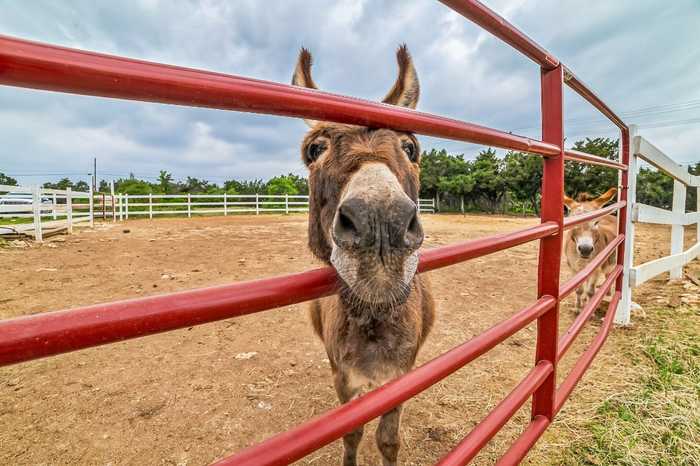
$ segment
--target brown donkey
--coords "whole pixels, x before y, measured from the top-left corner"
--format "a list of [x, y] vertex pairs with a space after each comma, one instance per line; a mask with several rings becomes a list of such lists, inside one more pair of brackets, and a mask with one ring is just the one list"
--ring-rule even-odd
[[[564, 250], [568, 266], [576, 273], [582, 269], [603, 249], [617, 236], [617, 218], [612, 215], [607, 215], [594, 220], [578, 225], [565, 233], [564, 244]], [[564, 202], [568, 209], [570, 215], [576, 215], [599, 209], [611, 200], [617, 192], [616, 188], [611, 188], [596, 199], [587, 193], [580, 193], [575, 201], [566, 195]], [[616, 261], [616, 256], [614, 252], [577, 290], [576, 311], [580, 312], [585, 303], [592, 297], [599, 282], [614, 268]], [[585, 290], [586, 295], [582, 296]]]
[[[324, 343], [330, 362], [338, 398], [344, 403], [409, 371], [434, 319], [434, 303], [427, 279], [416, 274], [419, 248], [424, 238], [418, 210], [420, 148], [414, 135], [390, 130], [312, 121], [306, 121], [311, 128], [304, 138], [301, 148], [302, 158], [309, 170], [309, 246], [314, 255], [335, 268], [339, 276], [340, 290], [338, 295], [313, 301], [310, 307], [310, 315], [315, 331]], [[415, 108], [419, 94], [419, 82], [406, 46], [398, 48], [399, 77], [383, 103]], [[382, 415], [376, 433], [376, 441], [385, 466], [396, 465], [400, 445], [399, 430], [401, 406]], [[302, 48], [291, 84], [316, 89], [311, 76], [311, 54]], [[343, 465], [356, 465], [357, 449], [363, 434], [363, 427], [344, 436]]]

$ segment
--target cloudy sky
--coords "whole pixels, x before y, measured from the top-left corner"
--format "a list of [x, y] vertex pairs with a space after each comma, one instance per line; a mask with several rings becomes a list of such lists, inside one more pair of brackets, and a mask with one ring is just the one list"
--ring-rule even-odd
[[[421, 110], [539, 138], [539, 71], [532, 62], [436, 1], [362, 0], [278, 0], [270, 3], [256, 0], [207, 1], [135, 0], [116, 2], [104, 0], [40, 1], [0, 0], [0, 34], [106, 53], [288, 83], [300, 45], [309, 48], [315, 56], [315, 81], [324, 90], [376, 100], [384, 95], [395, 78], [394, 50], [405, 41], [414, 57], [422, 87]], [[305, 173], [297, 148], [306, 126], [297, 119], [94, 98], [0, 86], [0, 170], [29, 185], [63, 177], [88, 179], [93, 156], [97, 158], [100, 179], [124, 176], [155, 177], [162, 168], [178, 177], [195, 176], [221, 183], [225, 179], [267, 178], [285, 172]], [[700, 4], [697, 0], [617, 0], [492, 0], [485, 2], [563, 61], [630, 123], [641, 124], [642, 133], [682, 164], [700, 160], [696, 142], [700, 137], [700, 49], [697, 38]], [[616, 136], [614, 128], [569, 90], [566, 95], [567, 140], [571, 141], [586, 136]], [[423, 148], [444, 147], [472, 158], [480, 146], [423, 137]]]

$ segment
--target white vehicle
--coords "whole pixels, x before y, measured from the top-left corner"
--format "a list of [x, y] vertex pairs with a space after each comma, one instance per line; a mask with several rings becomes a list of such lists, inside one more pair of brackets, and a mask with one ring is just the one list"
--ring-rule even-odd
[[[18, 214], [27, 214], [32, 213], [32, 208], [33, 202], [31, 194], [8, 193], [0, 197], [0, 214], [11, 217]], [[41, 201], [42, 205], [52, 205], [52, 200], [47, 197], [42, 197]], [[10, 206], [17, 206], [14, 208]]]

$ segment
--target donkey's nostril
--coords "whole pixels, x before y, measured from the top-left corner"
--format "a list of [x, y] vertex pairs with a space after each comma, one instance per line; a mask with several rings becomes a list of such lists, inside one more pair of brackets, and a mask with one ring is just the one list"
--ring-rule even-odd
[[336, 244], [343, 247], [358, 246], [363, 240], [367, 241], [368, 237], [368, 207], [366, 203], [359, 199], [347, 199], [339, 208], [333, 227], [333, 238]]
[[339, 214], [339, 228], [349, 233], [353, 233], [357, 231], [357, 229], [354, 223], [350, 217], [345, 213], [341, 211]]
[[408, 227], [404, 236], [406, 246], [412, 249], [416, 249], [420, 247], [423, 241], [424, 237], [422, 226], [418, 217], [418, 210], [419, 209], [415, 208], [413, 215], [408, 225]]

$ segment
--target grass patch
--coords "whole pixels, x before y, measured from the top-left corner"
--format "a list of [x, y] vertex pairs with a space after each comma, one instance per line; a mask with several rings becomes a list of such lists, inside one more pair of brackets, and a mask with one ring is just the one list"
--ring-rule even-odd
[[648, 309], [651, 319], [660, 318], [673, 325], [661, 326], [655, 334], [647, 335], [622, 358], [630, 359], [625, 364], [634, 364], [638, 378], [623, 392], [611, 396], [600, 405], [589, 420], [582, 426], [585, 431], [560, 453], [560, 460], [555, 464], [580, 465], [700, 465], [700, 333], [697, 328], [700, 310], [685, 308], [665, 309]]

